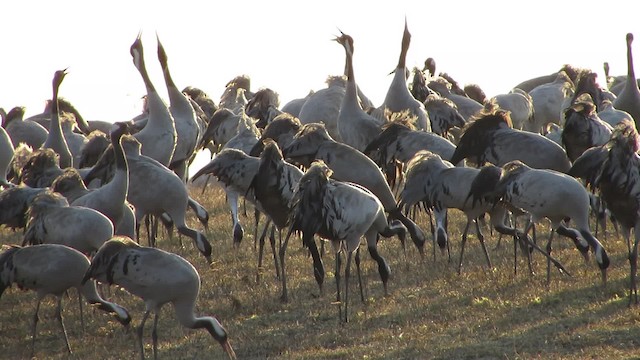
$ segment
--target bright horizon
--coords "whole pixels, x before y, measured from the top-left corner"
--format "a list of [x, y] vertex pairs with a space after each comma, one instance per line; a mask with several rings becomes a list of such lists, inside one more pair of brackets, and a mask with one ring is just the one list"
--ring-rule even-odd
[[507, 92], [520, 81], [557, 71], [564, 63], [587, 68], [598, 73], [600, 83], [604, 84], [603, 61], [609, 61], [613, 75], [626, 75], [625, 34], [636, 30], [624, 22], [629, 2], [609, 1], [606, 7], [597, 8], [595, 2], [563, 2], [539, 1], [534, 8], [528, 8], [521, 2], [482, 1], [478, 2], [451, 1], [446, 3], [395, 1], [386, 4], [337, 1], [333, 0], [316, 3], [289, 1], [251, 1], [233, 4], [201, 1], [169, 5], [165, 2], [142, 1], [97, 3], [64, 0], [53, 2], [13, 2], [0, 5], [4, 30], [0, 40], [4, 55], [0, 72], [0, 106], [8, 110], [15, 106], [26, 106], [27, 116], [42, 112], [45, 100], [51, 98], [51, 81], [54, 71], [68, 67], [68, 74], [60, 89], [60, 95], [71, 101], [86, 118], [115, 121], [127, 120], [141, 112], [141, 96], [146, 93], [141, 77], [133, 65], [129, 48], [141, 30], [147, 66], [152, 82], [166, 100], [166, 89], [157, 59], [156, 32], [167, 51], [172, 76], [178, 87], [194, 86], [202, 89], [218, 102], [227, 81], [240, 74], [249, 74], [253, 92], [266, 86], [279, 93], [281, 106], [292, 99], [305, 96], [309, 91], [324, 88], [326, 76], [343, 74], [345, 56], [342, 47], [331, 40], [341, 30], [353, 37], [355, 42], [354, 64], [356, 81], [376, 106], [382, 104], [398, 58], [405, 16], [412, 36], [406, 65], [421, 67], [427, 57], [435, 58], [438, 72], [447, 72], [462, 85], [476, 83], [490, 96]]

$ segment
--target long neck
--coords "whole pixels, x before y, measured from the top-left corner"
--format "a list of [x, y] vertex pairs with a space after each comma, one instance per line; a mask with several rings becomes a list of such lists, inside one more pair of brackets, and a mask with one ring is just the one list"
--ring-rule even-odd
[[121, 138], [123, 134], [119, 131], [115, 136], [112, 136], [112, 142], [114, 150], [115, 155], [116, 169], [118, 170], [128, 172], [128, 165], [124, 153], [121, 142]]
[[98, 293], [96, 288], [96, 284], [94, 280], [89, 280], [84, 284], [80, 290], [82, 294], [85, 298], [90, 304], [99, 304], [98, 309], [106, 312], [115, 314], [118, 321], [124, 325], [126, 325], [132, 320], [127, 310], [119, 305], [107, 301], [102, 298]]
[[50, 112], [51, 116], [51, 122], [49, 132], [50, 132], [45, 143], [45, 147], [51, 148], [59, 154], [60, 158], [60, 167], [63, 168], [69, 167], [73, 165], [71, 154], [61, 128], [59, 113], [58, 94], [60, 84], [59, 82], [53, 85], [53, 95]]
[[628, 68], [627, 83], [633, 85], [631, 86], [637, 87], [635, 73], [633, 64], [632, 47], [632, 42], [628, 40], [627, 43], [627, 62]]
[[345, 91], [346, 91], [345, 96], [345, 101], [353, 102], [357, 104], [357, 87], [354, 74], [352, 53], [345, 48], [346, 58], [346, 62], [345, 67], [347, 78], [347, 83]]
[[187, 99], [177, 87], [172, 79], [167, 63], [163, 64], [163, 65], [163, 73], [170, 101], [173, 108], [178, 104], [181, 108], [183, 107], [190, 106]]
[[401, 70], [402, 68], [403, 72], [406, 67], [406, 57], [408, 50], [408, 48], [403, 45], [401, 49], [401, 51], [398, 62], [396, 71]]
[[50, 110], [51, 121], [50, 130], [54, 135], [62, 137], [62, 131], [60, 121], [59, 113], [58, 94], [58, 84], [53, 87], [53, 95]]
[[124, 195], [125, 199], [127, 196], [129, 184], [128, 163], [122, 147], [121, 141], [122, 133], [119, 131], [112, 139], [116, 165], [116, 172], [111, 182], [121, 187], [120, 193]]
[[155, 88], [152, 82], [151, 81], [147, 71], [144, 59], [143, 52], [139, 50], [139, 62], [136, 66], [143, 79], [148, 95], [149, 96], [153, 93], [155, 93], [157, 97], [158, 96]]
[[73, 113], [77, 123], [78, 127], [83, 133], [83, 134], [88, 135], [91, 131], [89, 126], [87, 122], [82, 116], [78, 110], [73, 107], [72, 109], [72, 113]]

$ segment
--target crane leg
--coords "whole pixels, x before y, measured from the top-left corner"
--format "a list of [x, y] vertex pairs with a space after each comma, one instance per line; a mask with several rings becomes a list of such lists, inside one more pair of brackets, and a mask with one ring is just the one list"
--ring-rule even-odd
[[465, 246], [467, 239], [468, 230], [470, 225], [470, 219], [468, 219], [464, 229], [461, 246], [459, 262], [458, 267], [458, 274], [461, 274], [461, 270], [464, 252]]
[[[272, 251], [276, 276], [276, 278], [279, 278], [280, 274], [280, 269], [278, 261], [278, 258], [276, 250], [276, 243], [275, 234], [276, 228], [274, 224], [272, 222], [271, 227], [271, 231], [269, 239], [270, 239], [270, 243]], [[281, 241], [281, 234], [282, 233], [278, 232], [280, 239], [280, 243]]]
[[157, 327], [159, 316], [159, 309], [156, 309], [154, 318], [154, 322], [152, 332], [152, 339], [153, 347], [154, 359], [158, 360], [157, 359], [157, 348], [158, 342]]
[[477, 220], [473, 220], [476, 226], [477, 236], [479, 240], [485, 256], [489, 269], [493, 268], [488, 251], [484, 239], [481, 229]]
[[144, 325], [146, 321], [150, 314], [151, 309], [147, 309], [149, 310], [146, 310], [144, 315], [139, 326], [136, 331], [138, 339], [138, 343], [141, 356], [141, 359], [144, 360], [144, 352], [143, 337], [143, 333]]
[[58, 301], [55, 315], [60, 325], [65, 342], [66, 347], [69, 354], [71, 354], [72, 353], [69, 342], [65, 326], [63, 321], [62, 314], [62, 296], [58, 297]]
[[265, 239], [268, 228], [270, 221], [266, 221], [264, 228], [258, 241], [258, 265], [256, 278], [256, 282], [259, 283], [261, 282], [261, 277], [263, 270], [263, 255]]
[[31, 352], [30, 358], [33, 358], [34, 353], [35, 349], [36, 332], [37, 324], [39, 320], [38, 314], [41, 301], [41, 299], [39, 298], [36, 306], [36, 310], [33, 317], [32, 331], [32, 335]]

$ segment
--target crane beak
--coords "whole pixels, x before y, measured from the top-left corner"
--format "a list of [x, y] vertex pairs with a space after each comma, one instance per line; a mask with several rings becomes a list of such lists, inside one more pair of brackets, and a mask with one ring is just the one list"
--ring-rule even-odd
[[607, 269], [601, 269], [601, 276], [603, 284], [603, 287], [606, 288], [607, 286]]

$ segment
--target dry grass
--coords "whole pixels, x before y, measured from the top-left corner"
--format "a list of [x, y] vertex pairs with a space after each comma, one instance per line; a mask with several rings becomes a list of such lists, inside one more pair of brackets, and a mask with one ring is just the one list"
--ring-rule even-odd
[[[334, 257], [329, 251], [324, 257], [327, 274], [324, 295], [320, 295], [312, 275], [311, 261], [297, 238], [290, 242], [288, 254], [289, 303], [280, 303], [280, 282], [275, 277], [272, 258], [268, 251], [261, 283], [256, 282], [256, 252], [253, 247], [252, 216], [244, 217], [245, 239], [238, 251], [232, 248], [230, 218], [220, 189], [210, 189], [201, 197], [199, 189], [191, 191], [211, 212], [209, 237], [214, 249], [214, 262], [210, 268], [189, 241], [180, 249], [177, 239], [162, 238], [158, 246], [185, 256], [200, 272], [202, 286], [197, 313], [216, 315], [228, 332], [239, 359], [348, 359], [616, 359], [637, 357], [640, 350], [640, 314], [637, 306], [627, 307], [628, 264], [625, 243], [612, 232], [604, 242], [612, 259], [608, 287], [603, 289], [595, 262], [586, 265], [568, 240], [556, 239], [554, 254], [574, 276], [568, 277], [553, 271], [550, 287], [545, 286], [546, 261], [539, 255], [534, 256], [535, 277], [528, 275], [523, 257], [518, 260], [518, 275], [513, 276], [513, 250], [511, 241], [504, 241], [496, 250], [497, 235], [487, 236], [494, 268], [488, 270], [477, 239], [472, 235], [468, 242], [462, 275], [455, 273], [463, 221], [460, 212], [451, 212], [450, 228], [452, 263], [438, 253], [435, 262], [431, 256], [431, 243], [427, 244], [428, 257], [421, 261], [415, 248], [408, 243], [408, 260], [404, 259], [397, 239], [381, 239], [381, 253], [389, 260], [393, 273], [389, 284], [390, 294], [384, 298], [376, 267], [364, 250], [362, 263], [367, 303], [360, 302], [355, 276], [351, 286], [350, 324], [339, 324], [333, 275]], [[64, 314], [74, 359], [137, 359], [133, 330], [127, 332], [108, 315], [85, 307], [85, 331], [81, 329], [76, 294], [64, 299]], [[14, 286], [0, 299], [0, 358], [15, 359], [29, 357], [31, 339], [29, 328], [35, 306], [35, 293], [18, 291]], [[159, 325], [159, 355], [166, 359], [224, 358], [221, 348], [206, 332], [183, 329], [176, 321], [170, 306], [164, 306]], [[54, 314], [54, 300], [50, 298], [42, 304], [35, 354], [37, 358], [57, 359], [68, 358]], [[144, 310], [143, 302], [124, 291], [112, 287], [107, 297], [131, 310], [134, 326], [138, 325]], [[20, 235], [2, 230], [2, 243], [20, 243]], [[145, 346], [147, 357], [151, 356], [151, 320], [145, 328]], [[538, 235], [546, 237], [549, 227], [539, 227]], [[427, 230], [427, 218], [417, 220]], [[191, 227], [200, 226], [191, 218]]]

